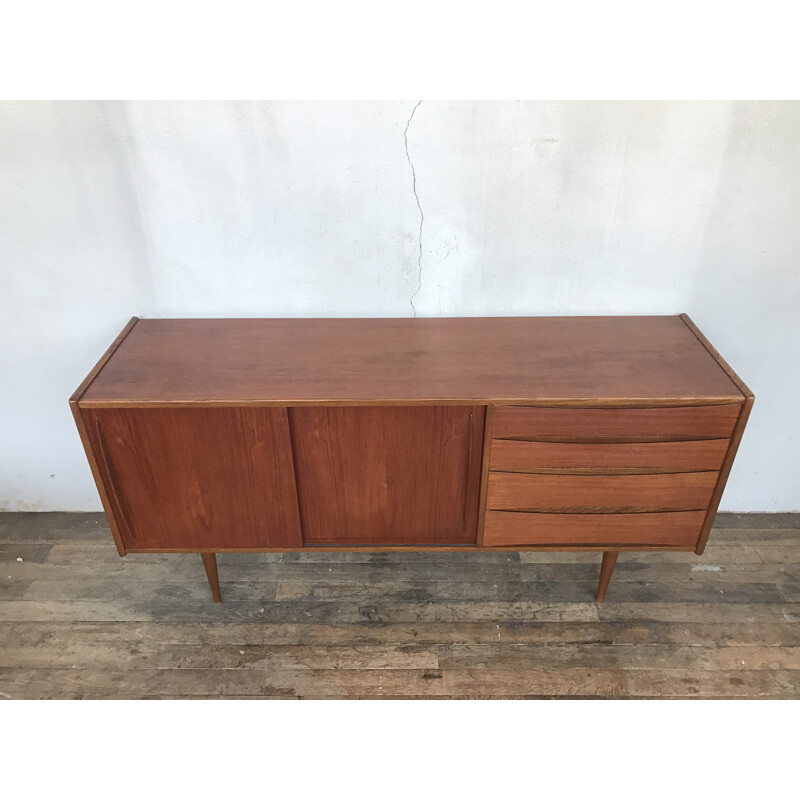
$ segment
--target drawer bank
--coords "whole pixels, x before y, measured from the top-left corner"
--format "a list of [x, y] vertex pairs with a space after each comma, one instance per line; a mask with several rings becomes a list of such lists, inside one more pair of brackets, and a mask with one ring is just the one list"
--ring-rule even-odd
[[194, 552], [201, 554], [215, 602], [221, 600], [215, 553], [222, 552], [317, 550], [595, 550], [603, 553], [597, 600], [603, 599], [619, 550], [686, 550], [702, 554], [754, 397], [686, 315], [665, 316], [385, 319], [132, 319], [69, 401], [119, 553]]

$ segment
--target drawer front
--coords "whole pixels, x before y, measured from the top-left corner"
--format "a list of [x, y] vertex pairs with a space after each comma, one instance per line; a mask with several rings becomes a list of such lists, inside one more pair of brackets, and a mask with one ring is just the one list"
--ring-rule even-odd
[[611, 548], [626, 545], [677, 547], [695, 547], [705, 515], [704, 511], [628, 514], [562, 514], [501, 511], [487, 511], [485, 521], [484, 546], [591, 546]]
[[632, 441], [650, 442], [701, 439], [730, 438], [740, 410], [740, 404], [734, 403], [725, 405], [654, 408], [604, 408], [600, 409], [504, 406], [495, 407], [492, 434], [493, 439], [525, 439], [543, 441], [577, 442]]
[[687, 472], [718, 471], [728, 447], [729, 439], [716, 439], [689, 441], [609, 444], [545, 442], [496, 439], [490, 445], [490, 470], [513, 472], [583, 472], [587, 473], [658, 472]]
[[562, 475], [519, 473], [490, 473], [487, 500], [487, 510], [566, 512], [585, 513], [599, 512], [608, 513], [702, 510], [708, 506], [718, 476], [716, 472], [698, 472], [692, 473], [608, 476], [588, 475]]

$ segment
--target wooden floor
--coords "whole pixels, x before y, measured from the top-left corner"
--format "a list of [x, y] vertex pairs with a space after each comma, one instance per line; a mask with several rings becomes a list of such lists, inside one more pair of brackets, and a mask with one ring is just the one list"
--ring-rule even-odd
[[198, 555], [117, 555], [104, 518], [98, 514], [0, 514], [0, 698], [66, 698], [267, 697], [276, 698], [733, 697], [800, 698], [800, 515], [720, 515], [703, 558], [690, 554], [621, 554], [604, 604], [593, 603], [600, 555], [575, 553], [230, 554], [218, 557], [224, 604], [214, 606]]

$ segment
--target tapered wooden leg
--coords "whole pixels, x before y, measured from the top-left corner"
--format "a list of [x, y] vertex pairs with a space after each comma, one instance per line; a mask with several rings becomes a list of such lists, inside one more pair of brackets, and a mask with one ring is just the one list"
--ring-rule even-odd
[[597, 602], [602, 602], [605, 596], [608, 586], [619, 552], [620, 551], [605, 551], [603, 555], [599, 581], [596, 599]]
[[201, 557], [205, 568], [212, 594], [215, 603], [222, 603], [220, 590], [217, 566], [215, 553], [201, 553]]

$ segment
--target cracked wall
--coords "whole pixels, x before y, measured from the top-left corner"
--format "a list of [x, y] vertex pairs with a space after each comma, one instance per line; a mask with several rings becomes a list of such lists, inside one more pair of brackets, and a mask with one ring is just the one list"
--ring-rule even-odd
[[417, 189], [417, 180], [416, 171], [409, 151], [408, 136], [408, 132], [415, 114], [422, 103], [421, 99], [415, 105], [412, 110], [404, 131], [404, 136], [406, 156], [412, 173], [412, 189], [420, 217], [419, 226], [418, 244], [419, 250], [417, 264], [417, 284], [409, 300], [413, 316], [417, 317], [417, 311], [414, 302], [414, 298], [421, 292], [422, 282], [423, 233], [424, 221], [424, 214], [421, 206]]

